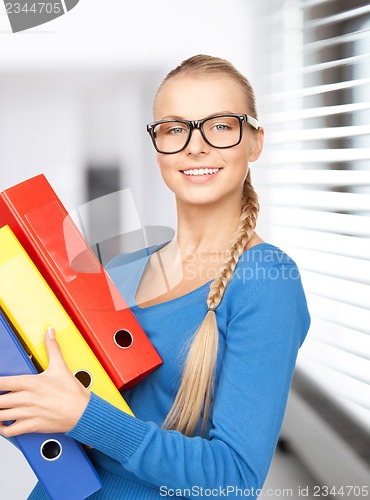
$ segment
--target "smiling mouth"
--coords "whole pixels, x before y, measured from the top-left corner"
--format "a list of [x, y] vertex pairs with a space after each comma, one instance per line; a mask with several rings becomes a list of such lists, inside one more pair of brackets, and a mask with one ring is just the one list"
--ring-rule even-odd
[[196, 168], [198, 169], [193, 169], [181, 170], [180, 172], [188, 176], [196, 176], [209, 175], [213, 175], [217, 173], [222, 169], [218, 168]]

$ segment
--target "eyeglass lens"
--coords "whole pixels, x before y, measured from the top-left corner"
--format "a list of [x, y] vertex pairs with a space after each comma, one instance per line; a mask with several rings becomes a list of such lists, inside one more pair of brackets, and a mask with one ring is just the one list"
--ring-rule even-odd
[[[222, 148], [227, 147], [231, 147], [239, 142], [241, 130], [239, 118], [233, 116], [222, 116], [205, 120], [203, 124], [203, 133], [207, 140], [212, 146]], [[163, 123], [159, 123], [154, 129], [157, 147], [160, 151], [169, 153], [181, 150], [187, 142], [190, 131], [188, 124], [176, 121], [168, 121]]]

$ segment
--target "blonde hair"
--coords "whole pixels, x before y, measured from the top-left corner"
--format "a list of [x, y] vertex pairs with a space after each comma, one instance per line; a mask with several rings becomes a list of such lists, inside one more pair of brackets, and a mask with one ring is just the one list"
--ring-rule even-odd
[[[211, 413], [213, 396], [214, 375], [218, 349], [218, 330], [215, 311], [223, 298], [226, 289], [232, 277], [239, 259], [253, 235], [259, 209], [258, 197], [252, 185], [249, 169], [247, 176], [244, 182], [241, 203], [241, 213], [238, 225], [228, 249], [226, 257], [217, 276], [211, 284], [207, 300], [208, 311], [202, 323], [195, 334], [186, 359], [181, 382], [174, 402], [163, 424], [163, 428], [177, 430], [188, 436], [192, 436], [201, 418], [201, 432], [204, 434]], [[185, 75], [225, 74], [231, 77], [239, 85], [245, 96], [249, 113], [257, 119], [257, 115], [254, 91], [248, 80], [228, 61], [215, 57], [203, 55], [197, 55], [186, 60], [168, 74], [161, 84], [154, 100], [154, 107], [159, 93], [169, 80]]]
[[154, 100], [154, 109], [159, 94], [168, 82], [176, 77], [189, 75], [194, 76], [202, 76], [205, 74], [225, 74], [233, 79], [239, 86], [245, 98], [249, 114], [258, 120], [258, 116], [256, 106], [256, 100], [254, 90], [248, 79], [237, 70], [229, 61], [216, 57], [200, 54], [185, 60], [178, 66], [169, 72], [160, 85], [156, 93]]

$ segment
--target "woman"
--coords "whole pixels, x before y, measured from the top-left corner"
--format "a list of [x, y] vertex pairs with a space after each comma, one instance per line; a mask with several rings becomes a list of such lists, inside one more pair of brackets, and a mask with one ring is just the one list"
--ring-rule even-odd
[[[298, 270], [294, 262], [278, 248], [263, 241], [254, 231], [259, 208], [257, 196], [252, 186], [249, 163], [258, 159], [263, 145], [263, 129], [258, 125], [254, 94], [249, 83], [228, 61], [200, 54], [185, 61], [165, 78], [156, 95], [154, 105], [154, 123], [148, 125], [163, 179], [175, 195], [178, 223], [176, 238], [166, 244], [148, 249], [145, 255], [117, 256], [108, 266], [109, 273], [129, 303], [133, 302], [132, 310], [162, 357], [163, 365], [124, 395], [137, 418], [129, 416], [83, 388], [66, 368], [51, 328], [45, 339], [51, 363], [43, 374], [30, 377], [5, 377], [0, 380], [0, 390], [13, 391], [0, 397], [1, 420], [17, 420], [12, 426], [1, 426], [1, 434], [9, 436], [24, 432], [63, 432], [93, 448], [89, 453], [104, 483], [103, 489], [92, 497], [115, 499], [145, 499], [172, 496], [191, 498], [202, 496], [257, 497], [264, 483], [275, 449], [283, 418], [297, 354], [309, 328], [309, 316]], [[36, 486], [31, 499], [45, 498], [40, 486]]]

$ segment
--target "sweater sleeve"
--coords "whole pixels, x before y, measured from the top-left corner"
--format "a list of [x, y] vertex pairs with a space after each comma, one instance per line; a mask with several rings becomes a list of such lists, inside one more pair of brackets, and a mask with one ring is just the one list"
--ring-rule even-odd
[[229, 320], [225, 351], [216, 391], [210, 432], [208, 437], [187, 437], [176, 431], [164, 430], [154, 423], [142, 421], [122, 412], [92, 393], [89, 404], [76, 426], [67, 434], [83, 443], [91, 446], [118, 461], [126, 469], [144, 481], [160, 487], [187, 490], [190, 499], [192, 488], [241, 488], [248, 491], [251, 498], [257, 498], [256, 490], [262, 488], [272, 460], [283, 419], [298, 350], [308, 330], [309, 318], [304, 294], [299, 277], [293, 279], [289, 276], [284, 279], [283, 271], [295, 266], [278, 265], [271, 266], [277, 271], [260, 280], [252, 292], [236, 296], [233, 309], [237, 311]]

